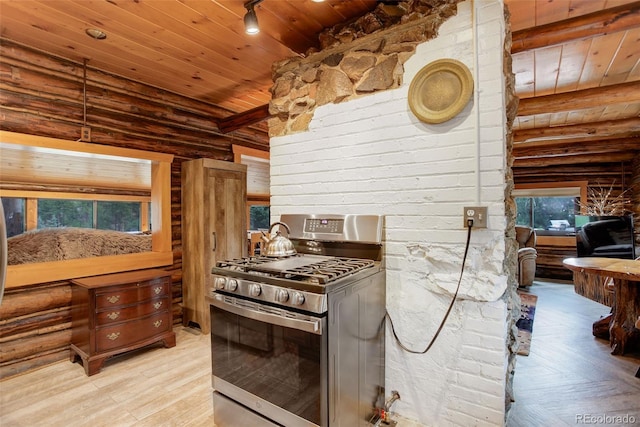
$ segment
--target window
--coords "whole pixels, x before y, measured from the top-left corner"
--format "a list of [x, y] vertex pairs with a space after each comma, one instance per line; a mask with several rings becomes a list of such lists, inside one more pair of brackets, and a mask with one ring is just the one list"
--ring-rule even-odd
[[247, 166], [247, 229], [255, 231], [262, 229], [268, 229], [270, 226], [270, 208], [269, 204], [270, 194], [270, 173], [269, 152], [233, 145], [234, 162], [243, 164]]
[[26, 229], [25, 220], [25, 199], [21, 198], [7, 197], [1, 197], [4, 212], [7, 234], [7, 238], [23, 233]]
[[558, 184], [518, 186], [513, 193], [517, 209], [516, 224], [533, 227], [538, 235], [545, 235], [560, 236], [567, 235], [571, 236], [575, 234], [575, 216], [580, 213], [580, 201], [586, 191], [586, 182], [567, 182]]
[[[131, 202], [140, 206], [141, 231], [150, 231], [150, 219], [153, 219], [152, 251], [147, 252], [99, 257], [92, 259], [68, 259], [57, 261], [11, 265], [7, 267], [5, 284], [7, 288], [138, 269], [173, 265], [171, 230], [171, 169], [172, 155], [160, 153], [31, 135], [0, 131], [0, 194], [5, 212], [9, 211], [9, 224], [15, 224], [14, 234], [38, 228], [38, 201], [45, 199], [77, 200], [92, 206], [91, 224], [103, 223], [100, 202]], [[63, 217], [42, 213], [41, 221], [52, 221], [59, 223], [70, 218], [89, 220], [82, 210]], [[128, 222], [118, 216], [108, 215], [106, 222], [121, 227], [129, 227]], [[131, 213], [124, 208], [122, 213], [126, 218]]]
[[143, 222], [142, 213], [142, 204], [133, 202], [107, 201], [98, 201], [96, 204], [96, 211], [97, 211], [95, 228], [108, 230], [127, 231], [141, 231]]
[[[7, 228], [7, 237], [18, 235], [32, 228], [42, 229], [47, 228], [70, 227], [91, 228], [129, 232], [134, 231], [148, 231], [144, 224], [149, 224], [149, 218], [144, 217], [150, 210], [147, 202], [109, 201], [62, 199], [31, 199], [15, 197], [2, 197], [2, 203], [5, 213], [5, 220]], [[28, 201], [37, 208], [31, 210], [25, 209]], [[35, 224], [37, 227], [31, 227], [27, 224]]]
[[70, 227], [93, 228], [93, 205], [91, 201], [85, 200], [44, 199], [38, 200], [37, 219], [38, 229], [47, 228]]
[[270, 206], [262, 204], [252, 204], [249, 201], [249, 229], [252, 230], [268, 229], [270, 226]]
[[558, 196], [554, 197], [516, 197], [517, 212], [516, 225], [523, 225], [535, 228], [538, 233], [544, 235], [546, 230], [552, 232], [547, 234], [572, 234], [575, 230], [575, 215], [579, 206], [579, 197], [567, 197]]

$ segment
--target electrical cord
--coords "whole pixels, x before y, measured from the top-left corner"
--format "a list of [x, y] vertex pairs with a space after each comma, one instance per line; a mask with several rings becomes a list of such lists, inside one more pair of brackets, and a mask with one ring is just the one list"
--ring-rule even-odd
[[413, 354], [425, 354], [432, 346], [436, 340], [444, 326], [456, 300], [460, 287], [470, 242], [471, 232], [473, 225], [473, 220], [469, 219], [467, 223], [468, 230], [466, 243], [462, 263], [461, 270], [456, 290], [449, 306], [440, 324], [433, 337], [427, 346], [423, 351], [418, 351], [410, 349], [403, 344], [397, 334], [391, 317], [388, 311], [386, 311], [385, 317], [388, 318], [390, 323], [392, 332], [395, 339], [401, 348], [406, 351]]

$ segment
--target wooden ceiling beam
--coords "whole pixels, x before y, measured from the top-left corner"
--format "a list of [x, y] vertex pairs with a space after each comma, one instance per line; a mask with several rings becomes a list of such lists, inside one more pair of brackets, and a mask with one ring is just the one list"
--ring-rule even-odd
[[544, 128], [536, 128], [517, 130], [513, 132], [513, 138], [514, 142], [519, 142], [539, 140], [546, 140], [555, 138], [588, 136], [593, 137], [595, 136], [606, 137], [617, 135], [636, 136], [640, 135], [640, 118], [631, 118], [627, 119], [606, 121]]
[[614, 163], [632, 161], [638, 154], [630, 151], [625, 153], [602, 153], [588, 154], [584, 153], [573, 155], [542, 156], [514, 159], [513, 168], [526, 168], [535, 167], [558, 166], [562, 166], [570, 164], [587, 164]]
[[595, 141], [586, 141], [579, 139], [575, 139], [563, 140], [559, 143], [553, 140], [543, 141], [549, 144], [539, 145], [519, 144], [514, 146], [513, 151], [514, 157], [522, 157], [553, 154], [555, 155], [564, 154], [573, 154], [581, 152], [594, 152], [598, 153], [634, 150], [640, 152], [640, 137], [633, 137], [629, 138], [615, 138], [603, 139]]
[[547, 145], [543, 147], [537, 146], [528, 146], [525, 144], [520, 144], [523, 146], [514, 146], [513, 155], [515, 159], [543, 156], [574, 155], [589, 153], [608, 153], [617, 152], [640, 151], [640, 138], [628, 138], [624, 139], [614, 139], [599, 141], [586, 142], [578, 140], [566, 141], [560, 144]]
[[529, 28], [513, 32], [511, 53], [513, 54], [525, 51], [557, 45], [570, 41], [607, 34], [639, 27], [640, 23], [640, 1], [620, 6], [537, 27]]
[[568, 175], [601, 178], [607, 176], [621, 175], [621, 168], [623, 173], [631, 173], [630, 169], [625, 171], [622, 163], [615, 163], [622, 166], [620, 169], [613, 167], [611, 163], [591, 165], [587, 170], [584, 166], [577, 164], [570, 164], [564, 165], [561, 169], [542, 166], [538, 167], [513, 168], [514, 176], [522, 177], [526, 176], [541, 180], [555, 181], [554, 175]]
[[217, 121], [217, 126], [220, 131], [224, 133], [229, 133], [236, 130], [256, 124], [270, 117], [269, 109], [269, 105], [265, 104], [244, 112], [233, 115]]
[[640, 102], [640, 81], [630, 82], [575, 91], [520, 99], [517, 112], [518, 117], [538, 114], [562, 112], [603, 106], [615, 104], [626, 103]]
[[635, 136], [630, 132], [627, 134], [618, 134], [604, 137], [600, 136], [586, 136], [577, 138], [573, 137], [522, 141], [514, 143], [513, 148], [514, 150], [519, 149], [538, 149], [551, 148], [568, 144], [587, 144], [591, 142], [599, 142], [610, 141], [610, 143], [615, 143], [618, 141], [639, 141], [638, 144], [640, 144], [639, 137]]

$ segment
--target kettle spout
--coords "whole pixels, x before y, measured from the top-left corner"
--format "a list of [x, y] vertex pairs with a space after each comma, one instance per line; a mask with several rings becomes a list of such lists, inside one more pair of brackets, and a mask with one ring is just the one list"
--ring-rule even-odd
[[265, 232], [261, 230], [261, 235], [262, 233], [261, 240], [266, 243], [267, 243], [271, 240], [270, 236], [268, 236]]

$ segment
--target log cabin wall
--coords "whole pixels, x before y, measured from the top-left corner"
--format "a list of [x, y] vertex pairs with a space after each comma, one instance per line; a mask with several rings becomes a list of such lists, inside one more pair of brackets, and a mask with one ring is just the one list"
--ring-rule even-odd
[[[631, 200], [634, 217], [634, 234], [636, 247], [640, 247], [640, 156], [636, 156], [632, 164], [632, 174], [630, 187], [631, 191]], [[636, 257], [640, 256], [640, 253], [636, 253]]]
[[[181, 217], [181, 161], [204, 157], [233, 162], [232, 144], [268, 151], [268, 137], [265, 126], [257, 125], [226, 133], [220, 132], [217, 122], [232, 117], [232, 112], [91, 68], [90, 64], [80, 64], [46, 54], [2, 39], [0, 45], [1, 117], [0, 130], [78, 141], [82, 125], [90, 127], [92, 143], [171, 154], [175, 155], [171, 173], [171, 213], [173, 265], [165, 269], [172, 272], [173, 317], [175, 325], [182, 322]], [[68, 358], [71, 335], [70, 322], [71, 285], [67, 280], [7, 290], [0, 307], [0, 379], [50, 363]]]
[[[588, 188], [597, 189], [607, 189], [612, 188], [612, 196], [614, 197], [624, 192], [631, 202], [627, 208], [634, 214], [635, 238], [636, 244], [640, 244], [640, 160], [621, 162], [610, 162], [605, 154], [600, 155], [594, 154], [590, 163], [557, 165], [551, 167], [541, 164], [537, 167], [518, 167], [516, 162], [513, 169], [515, 185], [551, 183], [567, 181], [588, 181]], [[536, 277], [572, 280], [573, 274], [561, 264], [564, 258], [577, 256], [575, 238], [570, 240], [570, 244], [542, 244], [538, 242], [537, 248], [538, 254], [536, 269]]]

